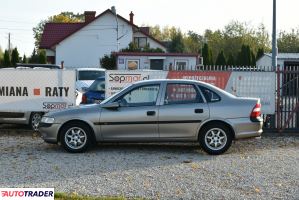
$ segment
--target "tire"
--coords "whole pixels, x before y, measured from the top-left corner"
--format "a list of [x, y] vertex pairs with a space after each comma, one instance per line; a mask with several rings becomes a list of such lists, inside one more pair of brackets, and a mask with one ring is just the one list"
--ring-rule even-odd
[[30, 116], [29, 123], [30, 128], [35, 131], [38, 131], [38, 127], [40, 122], [43, 115], [43, 113], [37, 112], [32, 112]]
[[209, 124], [203, 128], [200, 132], [199, 138], [199, 142], [201, 146], [204, 151], [211, 155], [218, 155], [223, 153], [227, 151], [231, 145], [232, 143], [233, 138], [233, 134], [231, 130], [225, 125], [220, 123], [211, 123], [213, 124]]
[[72, 122], [63, 126], [60, 132], [60, 141], [63, 148], [67, 151], [71, 153], [80, 153], [84, 152], [90, 147], [94, 144], [95, 141], [93, 141], [92, 132], [91, 128], [87, 125], [81, 122]]

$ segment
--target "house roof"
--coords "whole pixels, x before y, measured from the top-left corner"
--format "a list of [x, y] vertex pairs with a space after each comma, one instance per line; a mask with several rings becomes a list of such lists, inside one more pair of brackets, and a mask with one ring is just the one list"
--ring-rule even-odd
[[168, 56], [185, 57], [196, 57], [200, 56], [198, 54], [184, 53], [164, 53], [148, 52], [113, 52], [114, 55], [119, 56]]
[[[109, 13], [113, 14], [113, 12], [109, 9], [108, 9], [97, 16], [92, 20], [86, 23], [87, 22], [73, 23], [46, 23], [42, 36], [40, 44], [40, 48], [43, 49], [51, 49], [51, 48], [65, 39], [78, 31], [92, 22], [96, 20], [102, 16], [107, 13]], [[166, 48], [164, 44], [160, 41], [143, 31], [136, 25], [131, 23], [131, 22], [119, 15], [117, 15], [117, 17], [123, 20], [133, 27], [134, 30], [135, 28], [135, 31], [140, 32], [155, 41], [161, 45]]]
[[43, 49], [49, 49], [64, 39], [69, 35], [70, 35], [78, 30], [85, 25], [83, 24], [85, 23], [46, 23], [44, 29], [41, 40], [40, 44], [40, 48]]
[[[299, 53], [278, 53], [277, 58], [277, 59], [284, 60], [292, 60], [296, 59], [295, 60], [299, 59]], [[272, 54], [271, 53], [267, 53], [264, 55], [272, 58]]]

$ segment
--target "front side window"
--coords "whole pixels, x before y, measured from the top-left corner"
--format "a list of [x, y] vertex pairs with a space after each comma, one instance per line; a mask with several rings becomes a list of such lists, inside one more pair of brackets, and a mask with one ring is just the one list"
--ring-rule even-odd
[[200, 94], [193, 84], [174, 84], [170, 83], [172, 84], [167, 84], [166, 92], [164, 102], [164, 104], [168, 105], [171, 104], [184, 104], [197, 103], [201, 103], [204, 101], [203, 100]]
[[134, 89], [128, 92], [116, 100], [117, 101], [119, 101], [121, 106], [131, 107], [144, 106], [151, 106], [156, 105], [157, 97], [158, 97], [159, 89], [160, 85], [149, 85], [145, 86], [142, 86]]

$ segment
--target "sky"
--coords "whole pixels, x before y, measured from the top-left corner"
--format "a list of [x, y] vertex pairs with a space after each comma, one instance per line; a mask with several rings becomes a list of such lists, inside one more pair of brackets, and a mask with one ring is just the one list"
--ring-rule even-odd
[[[37, 25], [40, 21], [46, 19], [50, 16], [57, 14], [64, 11], [71, 11], [75, 13], [82, 13], [85, 11], [95, 11], [99, 14], [114, 5], [118, 14], [129, 19], [129, 14], [132, 10], [134, 14], [134, 23], [139, 26], [144, 25], [160, 25], [160, 27], [169, 26], [174, 26], [179, 28], [184, 32], [191, 30], [203, 35], [204, 30], [209, 29], [214, 30], [221, 29], [230, 22], [234, 20], [248, 23], [253, 26], [257, 26], [261, 23], [264, 23], [270, 35], [272, 32], [272, 6], [273, 0], [197, 0], [186, 0], [182, 1], [176, 0], [84, 0], [10, 0], [8, 1], [0, 0], [0, 46], [4, 51], [8, 46], [8, 33], [11, 33], [11, 42], [18, 50], [21, 56], [25, 53], [29, 57], [34, 49], [34, 41], [32, 28]], [[299, 14], [298, 10], [299, 4], [299, 0], [277, 0], [277, 30], [284, 30], [289, 31], [293, 28], [299, 28]]]

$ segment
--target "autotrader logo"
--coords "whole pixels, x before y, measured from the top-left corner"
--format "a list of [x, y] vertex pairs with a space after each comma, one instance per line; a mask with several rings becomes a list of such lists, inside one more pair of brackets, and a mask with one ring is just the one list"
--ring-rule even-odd
[[0, 188], [0, 199], [3, 200], [27, 200], [31, 199], [46, 200], [54, 200], [54, 188]]

